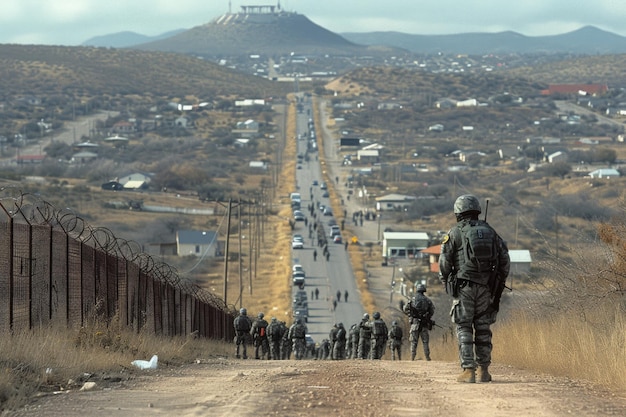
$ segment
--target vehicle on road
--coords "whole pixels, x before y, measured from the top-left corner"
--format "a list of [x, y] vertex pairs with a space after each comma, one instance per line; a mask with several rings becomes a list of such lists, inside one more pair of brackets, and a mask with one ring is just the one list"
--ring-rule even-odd
[[330, 227], [330, 231], [329, 233], [331, 238], [341, 234], [340, 227], [337, 225], [333, 225]]
[[323, 211], [323, 215], [326, 216], [333, 216], [333, 213], [331, 208], [329, 207], [325, 207]]
[[292, 241], [292, 249], [302, 249], [304, 248], [304, 244], [302, 240], [298, 240], [294, 238]]
[[295, 210], [294, 213], [294, 220], [297, 221], [305, 221], [305, 217], [304, 213], [300, 210]]
[[304, 322], [308, 322], [308, 317], [309, 313], [308, 308], [299, 308], [294, 310], [294, 319], [295, 319], [299, 318], [304, 320]]
[[320, 189], [325, 190], [327, 190], [327, 186], [326, 182], [322, 182], [320, 185]]
[[337, 235], [333, 237], [333, 243], [342, 243], [342, 240], [341, 235]]

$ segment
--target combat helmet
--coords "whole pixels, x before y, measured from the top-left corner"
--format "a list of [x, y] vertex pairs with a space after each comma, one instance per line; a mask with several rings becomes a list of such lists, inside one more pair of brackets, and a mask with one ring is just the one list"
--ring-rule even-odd
[[261, 312], [260, 313], [259, 312], [257, 316], [259, 319], [263, 319], [264, 315], [265, 314]]
[[246, 314], [247, 316], [247, 312], [246, 308], [241, 308], [239, 311], [240, 314], [245, 316]]
[[367, 313], [366, 312], [363, 316], [364, 321], [365, 320], [369, 320], [370, 318], [369, 314]]
[[473, 195], [468, 194], [466, 195], [462, 195], [457, 198], [454, 204], [454, 214], [457, 215], [466, 213], [470, 212], [481, 213], [481, 208], [480, 203], [477, 197]]
[[375, 320], [380, 319], [381, 316], [379, 312], [375, 312], [373, 315], [373, 317]]
[[418, 284], [416, 288], [416, 291], [420, 293], [422, 293], [426, 292], [426, 286], [423, 284]]

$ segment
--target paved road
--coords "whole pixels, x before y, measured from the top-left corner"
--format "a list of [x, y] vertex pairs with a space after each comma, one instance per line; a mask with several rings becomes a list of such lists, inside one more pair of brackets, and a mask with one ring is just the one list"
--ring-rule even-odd
[[[317, 150], [312, 148], [311, 144], [323, 139], [317, 136], [312, 142], [310, 132], [321, 130], [310, 127], [309, 121], [312, 117], [313, 112], [311, 99], [300, 94], [302, 109], [297, 115], [297, 132], [300, 138], [297, 142], [297, 154], [303, 155], [301, 169], [296, 170], [296, 186], [302, 197], [302, 210], [307, 216], [307, 222], [297, 222], [294, 232], [305, 237], [305, 248], [292, 250], [292, 263], [303, 265], [307, 275], [305, 289], [308, 293], [310, 316], [307, 325], [310, 333], [317, 343], [326, 338], [333, 324], [341, 322], [347, 330], [351, 324], [358, 323], [364, 313], [348, 254], [343, 244], [333, 243], [330, 238], [327, 246], [329, 254], [328, 259], [323, 255], [323, 247], [317, 245], [317, 229], [322, 228], [327, 236], [329, 232], [329, 222], [333, 220], [340, 226], [343, 213], [337, 213], [333, 216], [326, 216], [317, 208], [318, 204], [329, 205], [329, 198], [323, 197], [324, 191], [320, 187], [322, 180], [322, 171]], [[317, 288], [319, 292], [319, 298], [311, 300], [311, 292]], [[341, 292], [341, 298], [334, 309], [332, 300], [337, 300], [337, 291]], [[348, 294], [348, 301], [343, 297], [346, 290]], [[308, 208], [315, 206], [312, 215]], [[312, 256], [317, 250], [317, 260]], [[318, 185], [313, 185], [314, 180], [318, 180]]]

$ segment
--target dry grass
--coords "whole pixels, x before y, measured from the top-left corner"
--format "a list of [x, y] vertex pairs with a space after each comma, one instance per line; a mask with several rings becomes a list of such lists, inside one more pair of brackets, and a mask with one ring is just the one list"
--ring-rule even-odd
[[[494, 359], [517, 367], [536, 370], [555, 375], [587, 380], [612, 389], [626, 391], [626, 376], [623, 371], [626, 367], [626, 318], [612, 305], [602, 305], [594, 311], [594, 317], [588, 317], [588, 320], [575, 319], [565, 312], [551, 316], [547, 315], [541, 318], [521, 312], [512, 320], [497, 326], [494, 332]], [[605, 326], [597, 326], [594, 322], [610, 323]]]

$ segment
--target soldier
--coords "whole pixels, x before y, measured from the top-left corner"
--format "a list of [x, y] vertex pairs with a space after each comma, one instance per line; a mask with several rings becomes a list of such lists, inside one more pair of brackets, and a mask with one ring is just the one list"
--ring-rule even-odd
[[347, 334], [345, 329], [343, 323], [338, 323], [337, 326], [336, 336], [336, 340], [334, 346], [333, 354], [335, 360], [341, 360], [345, 359], [346, 341]]
[[305, 324], [302, 323], [302, 319], [298, 318], [294, 324], [290, 327], [289, 332], [289, 339], [293, 341], [293, 349], [295, 356], [295, 360], [302, 360], [305, 356], [306, 344], [305, 337], [308, 330]]
[[320, 347], [318, 351], [318, 359], [320, 360], [324, 360], [329, 359], [330, 355], [330, 343], [328, 339], [323, 339], [321, 343]]
[[361, 359], [368, 359], [370, 354], [371, 342], [371, 338], [372, 332], [369, 321], [369, 314], [365, 313], [359, 325], [359, 334], [358, 357]]
[[425, 359], [430, 362], [429, 335], [429, 330], [432, 330], [433, 323], [432, 318], [435, 309], [434, 305], [430, 299], [424, 295], [426, 288], [423, 284], [419, 284], [416, 288], [416, 293], [413, 299], [408, 302], [404, 307], [404, 312], [410, 317], [410, 322], [411, 360], [415, 360], [417, 349], [417, 345], [421, 336], [424, 351]]
[[245, 308], [241, 308], [239, 312], [239, 316], [234, 319], [234, 327], [236, 334], [235, 340], [236, 344], [236, 358], [240, 359], [240, 346], [242, 346], [243, 354], [243, 359], [247, 359], [247, 348], [248, 338], [249, 332], [252, 326], [252, 323], [250, 319], [247, 315], [247, 311]]
[[284, 329], [281, 325], [277, 320], [276, 317], [272, 317], [271, 321], [267, 327], [267, 334], [269, 339], [270, 347], [270, 351], [271, 359], [276, 360], [280, 360], [280, 353], [281, 341], [284, 335]]
[[353, 336], [354, 330], [357, 327], [354, 323], [348, 330], [346, 345], [346, 358], [349, 359], [353, 358], [354, 344]]
[[389, 346], [391, 353], [391, 359], [396, 361], [396, 354], [399, 361], [401, 359], [401, 350], [403, 335], [403, 329], [399, 326], [397, 321], [392, 321], [392, 325], [389, 331], [388, 337], [389, 339]]
[[337, 340], [337, 336], [338, 326], [335, 322], [329, 333], [330, 353], [331, 359], [335, 359], [335, 354], [334, 356], [335, 350], [335, 344]]
[[492, 339], [491, 325], [495, 323], [501, 296], [510, 268], [510, 259], [506, 244], [497, 233], [486, 221], [477, 219], [481, 211], [479, 200], [473, 195], [462, 195], [454, 202], [454, 212], [457, 222], [443, 238], [439, 263], [439, 278], [454, 298], [451, 314], [452, 320], [457, 326], [456, 330], [458, 339], [460, 363], [463, 371], [457, 379], [458, 382], [475, 383], [477, 366], [479, 382], [490, 382], [492, 378], [488, 370], [491, 361]]
[[349, 294], [347, 290], [345, 290], [344, 295], [344, 301], [347, 302], [348, 302], [348, 296]]
[[351, 327], [350, 335], [352, 342], [352, 348], [350, 354], [350, 358], [353, 359], [357, 359], [359, 356], [359, 348], [360, 332], [360, 328], [358, 324], [353, 324]]
[[[254, 322], [250, 331], [250, 333], [252, 336], [255, 349], [255, 359], [269, 359], [269, 344], [267, 334], [267, 330], [268, 324], [266, 320], [264, 320], [264, 313], [260, 312], [262, 313], [258, 313], [257, 318]], [[261, 355], [259, 355], [259, 351], [261, 351]]]
[[289, 330], [286, 325], [286, 322], [282, 321], [280, 323], [283, 332], [283, 336], [281, 342], [281, 359], [286, 360], [290, 359], [292, 347], [292, 342], [289, 336]]
[[384, 354], [386, 344], [388, 335], [388, 329], [379, 312], [375, 312], [373, 316], [374, 320], [370, 323], [371, 333], [371, 359], [381, 359]]

